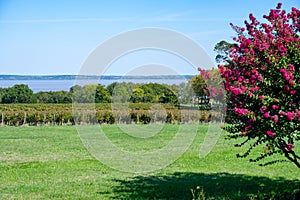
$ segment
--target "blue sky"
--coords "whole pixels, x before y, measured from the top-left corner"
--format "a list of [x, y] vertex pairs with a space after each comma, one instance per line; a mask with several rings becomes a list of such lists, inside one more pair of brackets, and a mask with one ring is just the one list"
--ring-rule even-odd
[[[210, 57], [214, 59], [213, 47], [220, 39], [230, 41], [234, 34], [229, 25], [230, 22], [239, 25], [243, 25], [243, 21], [248, 18], [249, 12], [260, 18], [263, 14], [267, 14], [270, 8], [275, 8], [278, 1], [269, 0], [265, 1], [236, 0], [194, 1], [140, 1], [136, 0], [120, 1], [95, 1], [91, 0], [71, 1], [61, 1], [57, 0], [47, 1], [20, 0], [16, 1], [0, 0], [0, 74], [36, 74], [40, 75], [51, 74], [78, 74], [83, 63], [94, 49], [104, 41], [120, 33], [146, 27], [154, 27], [170, 29], [181, 33], [189, 37], [203, 47]], [[108, 70], [106, 74], [125, 74], [133, 65], [144, 65], [152, 62], [156, 63], [160, 62], [172, 66], [181, 73], [190, 74], [196, 73], [184, 61], [162, 53], [146, 51], [131, 55], [116, 63]], [[280, 1], [288, 12], [292, 6], [300, 7], [299, 0]]]

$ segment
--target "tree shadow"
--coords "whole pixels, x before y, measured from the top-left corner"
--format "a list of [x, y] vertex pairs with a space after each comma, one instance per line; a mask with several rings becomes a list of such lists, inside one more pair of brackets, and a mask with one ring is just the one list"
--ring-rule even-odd
[[197, 193], [196, 197], [203, 191], [205, 198], [212, 199], [300, 199], [300, 180], [271, 179], [266, 177], [249, 176], [240, 174], [218, 173], [211, 174], [195, 173], [175, 173], [170, 175], [156, 176], [139, 176], [126, 180], [114, 180], [118, 186], [113, 187], [113, 199], [192, 199], [191, 188]]

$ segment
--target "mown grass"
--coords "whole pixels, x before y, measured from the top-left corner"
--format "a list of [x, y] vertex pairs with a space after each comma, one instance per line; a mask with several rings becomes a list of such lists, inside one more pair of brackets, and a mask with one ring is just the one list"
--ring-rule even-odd
[[[199, 193], [203, 190], [204, 196], [209, 199], [295, 199], [300, 198], [300, 169], [290, 163], [278, 163], [270, 166], [260, 167], [255, 163], [250, 163], [245, 159], [237, 159], [235, 155], [242, 150], [233, 147], [234, 141], [225, 140], [222, 134], [212, 151], [205, 158], [199, 158], [200, 145], [203, 141], [208, 125], [200, 125], [195, 140], [188, 150], [177, 160], [172, 164], [161, 170], [144, 174], [135, 174], [122, 172], [112, 169], [93, 158], [83, 145], [74, 126], [8, 127], [0, 127], [0, 199], [192, 199], [191, 189]], [[131, 151], [151, 150], [161, 148], [173, 138], [179, 125], [166, 125], [161, 132], [153, 137], [144, 139], [131, 137], [121, 132], [117, 125], [103, 125], [102, 127], [108, 138], [119, 147]], [[264, 149], [258, 149], [256, 154]]]

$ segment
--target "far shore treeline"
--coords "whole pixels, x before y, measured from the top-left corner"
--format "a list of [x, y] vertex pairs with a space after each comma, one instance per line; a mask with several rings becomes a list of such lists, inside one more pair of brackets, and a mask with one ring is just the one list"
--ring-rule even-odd
[[106, 87], [100, 84], [91, 84], [83, 86], [76, 85], [71, 87], [68, 91], [42, 91], [34, 93], [32, 89], [31, 90], [27, 84], [17, 84], [11, 87], [5, 88], [0, 88], [0, 104], [16, 104], [20, 103], [33, 104], [31, 103], [51, 104], [55, 103], [64, 104], [75, 102], [80, 103], [106, 103], [117, 102], [122, 103], [126, 102], [137, 103], [167, 103], [175, 105], [179, 103], [187, 104], [192, 102], [193, 93], [194, 93], [190, 82], [188, 83], [182, 83], [178, 85], [171, 85], [155, 83], [149, 83], [145, 84], [128, 82], [114, 82]]

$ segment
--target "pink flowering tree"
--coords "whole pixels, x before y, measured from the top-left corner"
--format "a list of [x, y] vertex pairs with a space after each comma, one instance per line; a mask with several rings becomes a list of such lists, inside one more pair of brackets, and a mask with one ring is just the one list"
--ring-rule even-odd
[[[234, 39], [235, 43], [230, 49], [225, 63], [219, 66], [219, 70], [224, 82], [224, 87], [227, 92], [227, 124], [224, 128], [229, 134], [231, 138], [244, 138], [244, 142], [236, 145], [237, 146], [249, 145], [247, 151], [237, 155], [239, 157], [252, 157], [249, 161], [254, 162], [265, 160], [260, 166], [282, 161], [290, 161], [300, 168], [299, 146], [300, 134], [300, 73], [299, 69], [300, 63], [300, 10], [294, 8], [288, 13], [281, 9], [281, 3], [279, 3], [275, 9], [271, 9], [269, 14], [264, 16], [266, 23], [261, 23], [251, 14], [249, 15], [250, 21], [245, 21], [245, 28], [231, 25], [237, 33], [237, 37]], [[251, 150], [258, 148], [262, 150], [262, 154], [254, 156], [256, 154]], [[280, 154], [284, 156], [285, 160], [278, 160], [276, 154]], [[264, 151], [263, 149], [261, 145], [265, 146]]]
[[199, 67], [198, 70], [199, 71], [201, 76], [204, 80], [205, 82], [206, 88], [204, 88], [204, 92], [208, 94], [208, 95], [214, 102], [216, 104], [221, 105], [219, 104], [224, 104], [224, 88], [222, 84], [222, 80], [220, 76], [219, 70], [214, 68], [212, 69], [205, 70]]

